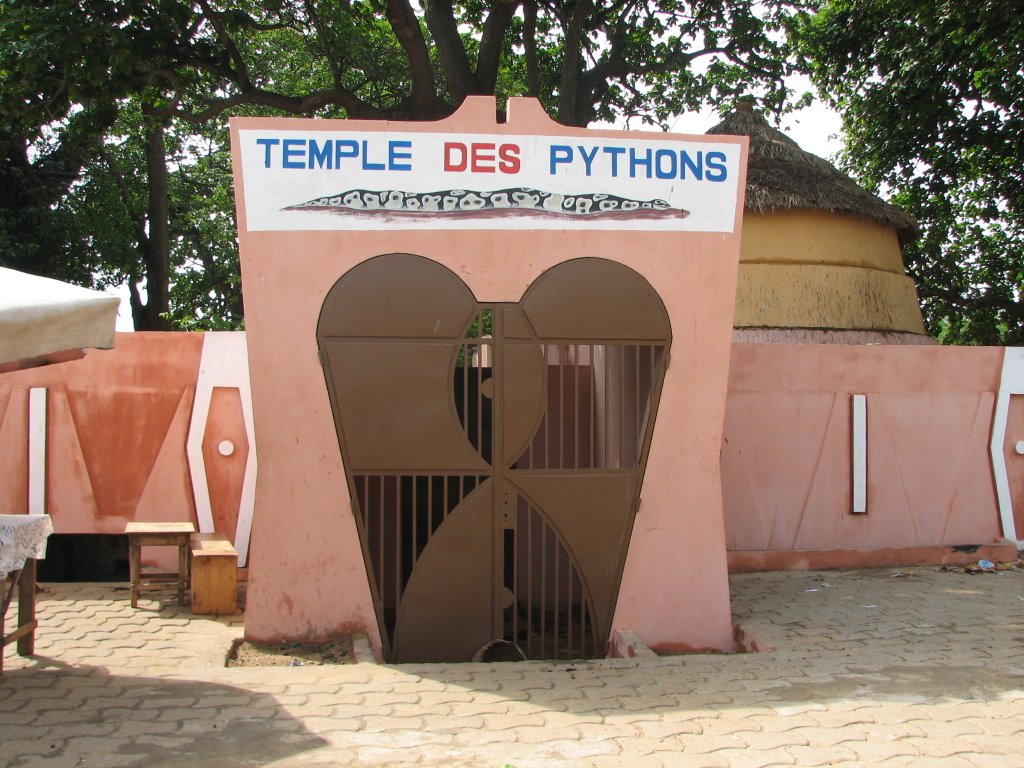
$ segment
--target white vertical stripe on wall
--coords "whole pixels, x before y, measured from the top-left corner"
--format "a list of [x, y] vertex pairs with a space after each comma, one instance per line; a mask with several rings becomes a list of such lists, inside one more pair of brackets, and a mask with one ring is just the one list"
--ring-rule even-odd
[[1024, 394], [1024, 348], [1005, 348], [1000, 384], [993, 421], [990, 454], [1003, 533], [1004, 538], [1016, 542], [1019, 548], [1024, 544], [1024, 540], [1017, 537], [1015, 526], [1009, 480], [1004, 452], [1004, 448], [1011, 395]]
[[852, 423], [851, 428], [852, 482], [852, 514], [867, 514], [867, 404], [866, 395], [860, 394], [851, 396]]
[[47, 420], [47, 389], [43, 387], [29, 388], [28, 455], [28, 513], [35, 515], [46, 514], [46, 480], [47, 468], [46, 464]]

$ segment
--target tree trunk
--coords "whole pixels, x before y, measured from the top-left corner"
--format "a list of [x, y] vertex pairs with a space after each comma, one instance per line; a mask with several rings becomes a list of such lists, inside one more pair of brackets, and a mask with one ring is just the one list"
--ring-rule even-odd
[[146, 144], [148, 195], [147, 215], [148, 225], [148, 235], [141, 244], [145, 273], [147, 300], [144, 306], [137, 292], [133, 292], [132, 297], [134, 326], [137, 331], [162, 331], [171, 330], [171, 325], [165, 316], [169, 309], [170, 271], [169, 185], [164, 138], [164, 126], [152, 116], [148, 118], [146, 128]]
[[536, 35], [537, 11], [537, 0], [526, 0], [523, 6], [524, 17], [523, 34], [523, 41], [525, 57], [527, 80], [527, 97], [540, 98], [540, 74]]
[[582, 41], [584, 29], [584, 23], [592, 8], [592, 0], [579, 0], [570, 17], [564, 21], [563, 58], [561, 76], [561, 86], [558, 105], [558, 121], [564, 125], [577, 126], [585, 126], [579, 108], [580, 97], [579, 90], [584, 63], [583, 58]]

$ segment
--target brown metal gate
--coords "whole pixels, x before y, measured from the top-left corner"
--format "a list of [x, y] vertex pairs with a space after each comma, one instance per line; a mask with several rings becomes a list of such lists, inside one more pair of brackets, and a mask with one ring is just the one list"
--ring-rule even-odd
[[407, 254], [390, 254], [366, 261], [345, 274], [328, 293], [319, 318], [318, 341], [386, 655], [390, 661], [469, 661], [493, 640], [515, 645], [530, 659], [599, 657], [604, 656], [669, 350], [671, 328], [661, 299], [639, 274], [616, 262], [587, 258], [565, 262], [540, 275], [518, 304], [480, 304], [457, 275], [433, 261]]

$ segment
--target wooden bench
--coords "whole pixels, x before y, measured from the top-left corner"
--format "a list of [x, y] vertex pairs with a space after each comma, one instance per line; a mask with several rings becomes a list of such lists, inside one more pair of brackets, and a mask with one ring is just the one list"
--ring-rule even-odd
[[231, 615], [237, 613], [237, 552], [226, 536], [220, 533], [195, 533], [190, 537], [191, 553], [191, 585], [192, 613], [198, 615]]
[[[128, 538], [131, 588], [130, 597], [132, 608], [137, 607], [139, 595], [143, 588], [161, 586], [169, 582], [176, 582], [178, 603], [184, 605], [189, 572], [188, 561], [189, 537], [196, 531], [192, 522], [139, 522], [133, 521], [126, 524], [125, 531]], [[141, 550], [142, 546], [173, 546], [178, 548], [178, 570], [174, 572], [143, 572], [141, 561]]]

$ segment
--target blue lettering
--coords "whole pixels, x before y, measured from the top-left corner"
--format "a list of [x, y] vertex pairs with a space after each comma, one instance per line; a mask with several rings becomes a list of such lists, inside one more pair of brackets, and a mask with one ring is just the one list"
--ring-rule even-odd
[[322, 148], [317, 144], [316, 140], [311, 139], [308, 143], [309, 148], [308, 159], [308, 168], [312, 169], [316, 166], [323, 167], [326, 165], [327, 169], [333, 169], [333, 158], [331, 152], [331, 140], [326, 140]]
[[385, 170], [385, 163], [374, 163], [369, 161], [368, 144], [368, 140], [362, 140], [362, 168], [365, 170]]
[[[581, 165], [586, 176], [603, 175], [613, 179], [627, 173], [630, 178], [669, 180], [677, 179], [714, 182], [724, 182], [730, 178], [729, 155], [721, 151], [684, 150], [671, 148], [606, 146], [599, 144], [550, 144], [549, 149], [549, 174], [554, 175], [567, 171], [578, 171]], [[346, 161], [356, 162], [364, 171], [412, 171], [414, 166], [414, 140], [388, 140], [386, 150], [380, 141], [371, 149], [374, 139], [328, 139], [259, 137], [254, 140], [264, 168], [342, 170]], [[484, 166], [481, 171], [493, 170], [494, 154], [481, 155]]]
[[556, 175], [558, 164], [571, 163], [572, 161], [574, 152], [571, 146], [564, 145], [550, 145], [550, 175]]
[[304, 149], [307, 140], [301, 139], [283, 139], [282, 144], [283, 154], [282, 167], [288, 169], [300, 169], [305, 168], [305, 163], [300, 158], [305, 154]]
[[[676, 178], [677, 168], [677, 156], [674, 151], [665, 149], [659, 149], [655, 154], [655, 174], [658, 179], [672, 179]], [[664, 161], [668, 161], [667, 168]]]
[[713, 151], [706, 154], [706, 180], [713, 182], [720, 182], [725, 181], [728, 177], [727, 157], [723, 152]]
[[388, 163], [390, 170], [403, 171], [408, 171], [412, 170], [411, 163], [401, 161], [411, 160], [412, 156], [411, 151], [399, 151], [402, 150], [410, 150], [412, 146], [412, 141], [389, 141], [389, 146]]
[[680, 153], [682, 162], [681, 174], [681, 178], [686, 178], [688, 168], [696, 180], [702, 180], [704, 174], [703, 165], [704, 157], [702, 152], [696, 152], [696, 162], [691, 158], [689, 154], [684, 151]]
[[592, 163], [597, 154], [599, 147], [595, 146], [592, 148], [589, 154], [584, 146], [580, 145], [578, 148], [586, 166], [586, 176], [592, 176]]
[[359, 156], [359, 151], [357, 142], [353, 140], [335, 140], [334, 145], [335, 168], [340, 170], [342, 166], [342, 160], [348, 158], [355, 158]]
[[279, 139], [273, 138], [256, 138], [256, 144], [264, 147], [264, 168], [271, 168], [271, 148], [279, 143]]
[[624, 147], [604, 147], [603, 152], [611, 156], [611, 167], [612, 165], [611, 175], [613, 178], [618, 176], [618, 156], [626, 152]]
[[634, 179], [637, 175], [637, 168], [646, 168], [646, 178], [651, 178], [652, 172], [652, 153], [651, 149], [644, 150], [642, 158], [635, 148], [630, 148], [629, 152], [630, 160], [630, 177]]

